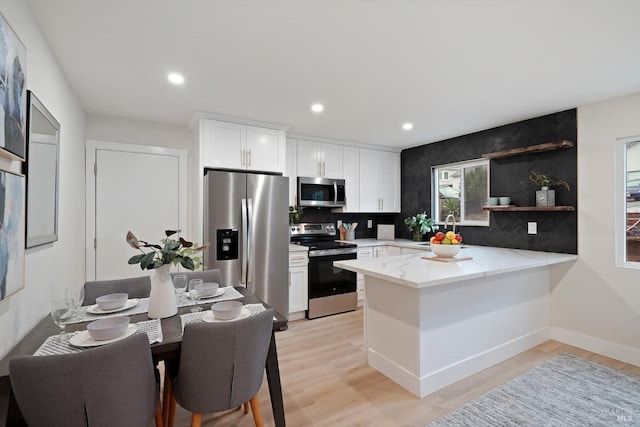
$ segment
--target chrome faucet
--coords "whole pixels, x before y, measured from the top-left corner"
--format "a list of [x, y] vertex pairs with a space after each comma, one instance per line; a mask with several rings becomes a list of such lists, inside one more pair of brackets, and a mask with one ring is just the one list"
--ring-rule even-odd
[[444, 222], [444, 227], [446, 232], [446, 228], [449, 220], [450, 218], [452, 222], [452, 230], [455, 234], [455, 218], [453, 214], [448, 214]]

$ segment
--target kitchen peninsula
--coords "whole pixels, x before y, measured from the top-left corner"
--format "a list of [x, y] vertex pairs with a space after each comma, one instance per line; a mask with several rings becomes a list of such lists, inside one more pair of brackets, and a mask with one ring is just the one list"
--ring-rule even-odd
[[364, 338], [369, 364], [420, 398], [548, 340], [550, 331], [550, 292], [552, 284], [550, 271], [552, 265], [576, 261], [577, 255], [475, 246], [465, 246], [457, 256], [473, 259], [445, 262], [423, 259], [435, 256], [426, 247], [423, 253], [367, 259], [341, 261], [333, 263], [338, 267], [365, 275]]

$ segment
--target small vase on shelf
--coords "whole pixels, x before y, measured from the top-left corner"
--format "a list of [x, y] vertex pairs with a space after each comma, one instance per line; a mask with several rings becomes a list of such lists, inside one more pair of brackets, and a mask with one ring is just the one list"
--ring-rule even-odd
[[412, 240], [418, 242], [422, 241], [423, 240], [423, 236], [421, 232], [420, 234], [420, 231], [416, 230], [413, 233]]

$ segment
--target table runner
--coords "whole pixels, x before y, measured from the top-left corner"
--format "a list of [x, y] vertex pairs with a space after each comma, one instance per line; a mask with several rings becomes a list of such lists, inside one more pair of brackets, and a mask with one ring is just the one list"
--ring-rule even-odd
[[[70, 345], [68, 341], [59, 341], [58, 335], [47, 338], [44, 342], [33, 355], [36, 356], [50, 355], [69, 354], [79, 352], [93, 347], [85, 347], [81, 348]], [[159, 319], [148, 320], [135, 323], [137, 330], [135, 333], [146, 333], [148, 337], [150, 344], [157, 342], [162, 342], [163, 338], [161, 324]]]
[[126, 310], [105, 314], [94, 314], [87, 312], [87, 309], [92, 306], [83, 306], [78, 309], [76, 316], [69, 321], [68, 324], [90, 322], [99, 319], [121, 316], [127, 316], [144, 313], [148, 312], [149, 298], [138, 298], [138, 303], [133, 307]]
[[[86, 311], [91, 306], [83, 306], [79, 308], [76, 316], [68, 322], [68, 324], [90, 322], [99, 319], [120, 316], [129, 316], [137, 314], [147, 313], [149, 305], [149, 298], [139, 298], [137, 305], [126, 310], [105, 314], [93, 314]], [[205, 304], [222, 301], [239, 299], [243, 298], [242, 294], [232, 287], [224, 287], [225, 293], [216, 297], [202, 299], [197, 302], [200, 304]], [[194, 301], [188, 298], [184, 298], [184, 300], [177, 306], [181, 307], [192, 306]]]
[[[190, 323], [196, 323], [205, 322], [201, 319], [206, 312], [205, 310], [199, 312], [182, 314], [181, 317], [182, 327], [183, 331], [185, 324]], [[252, 316], [266, 310], [262, 304], [258, 303], [259, 304], [247, 304], [242, 307], [249, 310]]]

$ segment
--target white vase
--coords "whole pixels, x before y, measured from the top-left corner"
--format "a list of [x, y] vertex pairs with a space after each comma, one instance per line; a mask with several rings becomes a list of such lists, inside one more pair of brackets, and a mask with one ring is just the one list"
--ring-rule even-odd
[[175, 289], [170, 274], [170, 264], [166, 264], [154, 270], [154, 274], [151, 280], [151, 290], [149, 300], [148, 318], [156, 319], [170, 317], [177, 313], [177, 307]]

